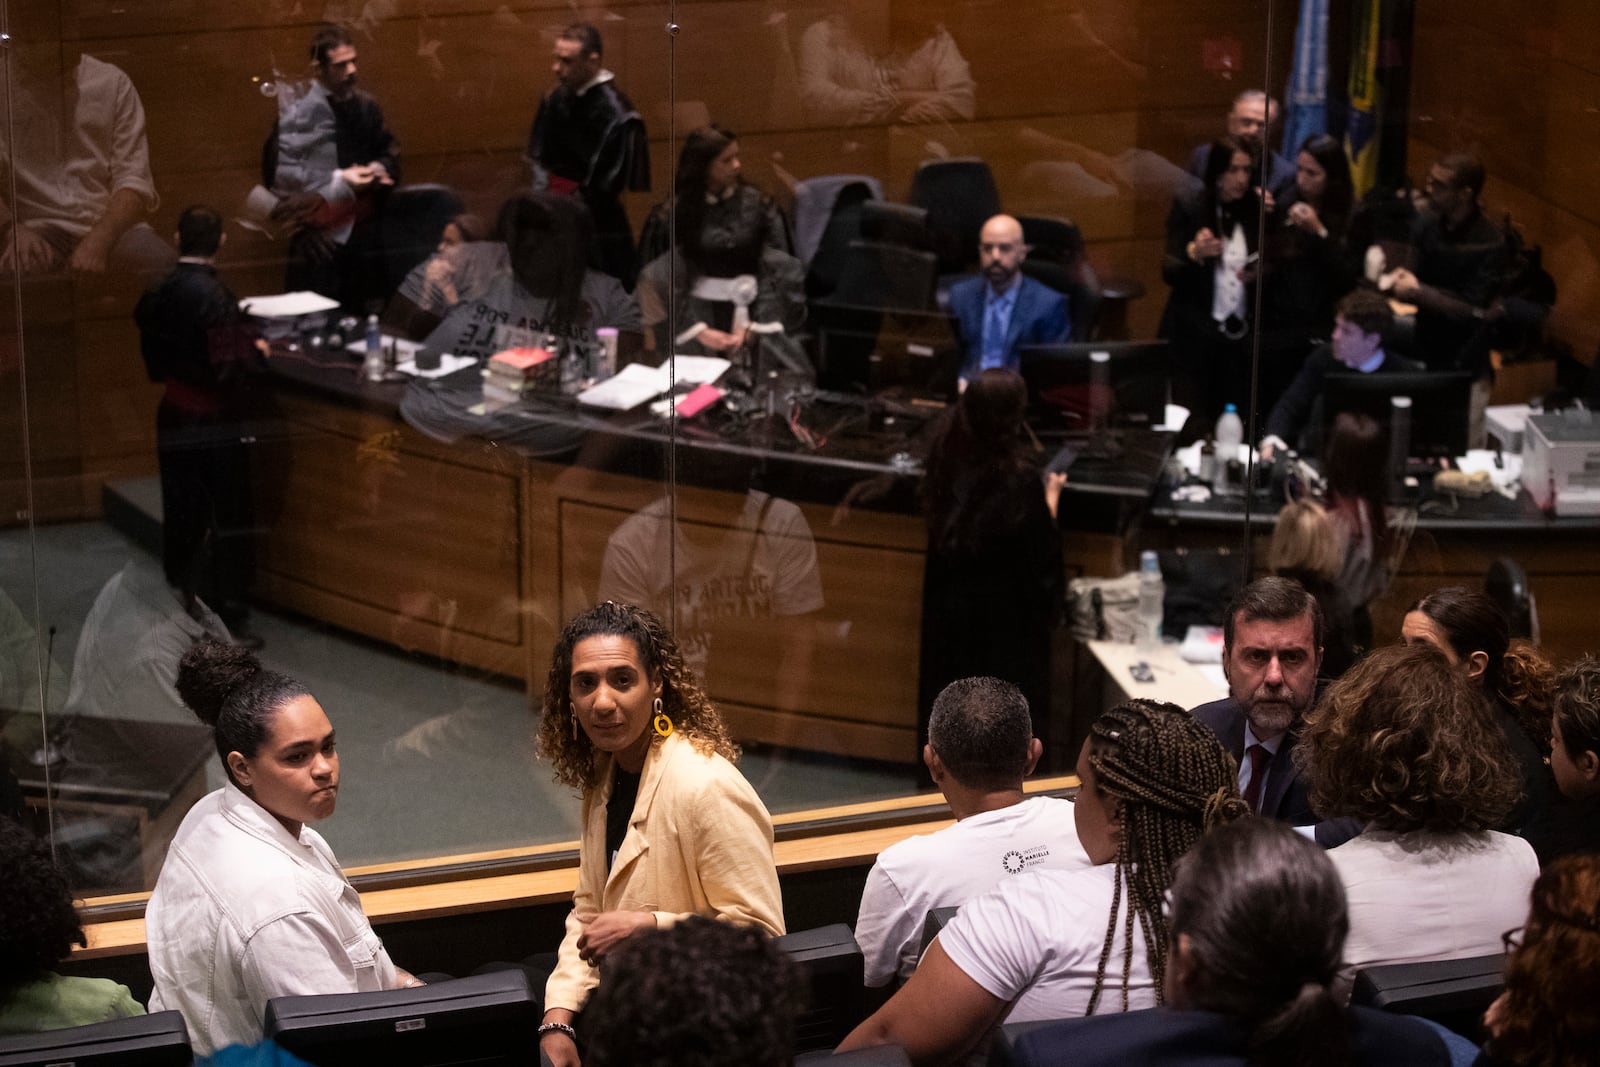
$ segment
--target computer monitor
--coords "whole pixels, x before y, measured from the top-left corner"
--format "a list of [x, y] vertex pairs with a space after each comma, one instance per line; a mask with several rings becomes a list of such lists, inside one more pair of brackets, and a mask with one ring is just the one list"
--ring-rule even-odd
[[0, 1037], [0, 1067], [45, 1067], [49, 1065], [72, 1064], [82, 1067], [187, 1067], [192, 1063], [193, 1055], [181, 1013], [174, 1011], [164, 1011], [147, 1015], [43, 1032]]
[[1360, 412], [1388, 428], [1391, 423], [1393, 397], [1409, 397], [1411, 402], [1409, 458], [1449, 458], [1463, 455], [1468, 447], [1473, 374], [1462, 371], [1422, 371], [1387, 373], [1334, 372], [1325, 377], [1323, 389], [1323, 441], [1329, 440], [1335, 418], [1342, 412]]
[[[1138, 341], [1130, 342], [1093, 342], [1027, 346], [1020, 349], [1020, 372], [1028, 387], [1030, 417], [1042, 425], [1086, 432], [1096, 429], [1096, 408], [1107, 426], [1149, 428], [1163, 423], [1168, 392], [1170, 357], [1166, 341]], [[1105, 379], [1099, 379], [1094, 368], [1098, 362], [1104, 369]]]
[[895, 387], [917, 394], [952, 399], [961, 361], [958, 325], [954, 317], [945, 312], [886, 309], [832, 302], [813, 304], [807, 326], [816, 342], [819, 386], [839, 392], [871, 394]]
[[522, 1065], [536, 1055], [541, 1012], [525, 971], [514, 969], [389, 991], [275, 998], [267, 1004], [264, 1035], [318, 1067], [364, 1067], [373, 1063], [391, 1067], [444, 1067], [448, 1065]]

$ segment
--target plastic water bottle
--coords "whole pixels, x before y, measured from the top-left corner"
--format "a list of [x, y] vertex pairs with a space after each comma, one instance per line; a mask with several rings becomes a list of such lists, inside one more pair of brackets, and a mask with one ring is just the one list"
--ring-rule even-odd
[[365, 354], [363, 364], [364, 376], [370, 381], [382, 381], [385, 376], [385, 369], [382, 348], [382, 336], [378, 314], [370, 314], [367, 319], [365, 341]]
[[588, 362], [575, 341], [564, 346], [558, 364], [560, 393], [564, 396], [575, 396], [584, 390], [583, 382]]
[[1153, 649], [1160, 645], [1163, 616], [1164, 586], [1157, 553], [1151, 550], [1141, 552], [1139, 593], [1137, 616], [1136, 646], [1143, 649]]
[[1229, 465], [1239, 459], [1239, 447], [1243, 441], [1243, 426], [1235, 405], [1229, 402], [1215, 424], [1214, 437], [1216, 445], [1216, 466], [1213, 489], [1219, 493], [1229, 486]]

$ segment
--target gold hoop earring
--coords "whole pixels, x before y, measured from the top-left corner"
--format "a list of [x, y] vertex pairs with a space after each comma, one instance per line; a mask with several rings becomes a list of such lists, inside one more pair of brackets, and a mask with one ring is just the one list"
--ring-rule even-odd
[[674, 732], [674, 725], [671, 719], [664, 711], [664, 705], [661, 697], [655, 697], [653, 704], [653, 730], [660, 737], [664, 739], [670, 737]]

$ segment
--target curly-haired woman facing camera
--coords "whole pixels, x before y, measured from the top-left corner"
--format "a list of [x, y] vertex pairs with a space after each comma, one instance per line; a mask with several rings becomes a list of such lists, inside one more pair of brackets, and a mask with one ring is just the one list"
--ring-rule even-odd
[[752, 787], [732, 764], [738, 753], [722, 721], [661, 621], [645, 609], [606, 601], [569, 621], [553, 652], [538, 740], [540, 753], [552, 762], [557, 780], [581, 791], [583, 800], [579, 880], [556, 968], [547, 985], [540, 1046], [556, 1067], [580, 1063], [574, 1023], [597, 982], [599, 961], [637, 930], [670, 926], [685, 915], [698, 914], [753, 925], [776, 935], [784, 931], [770, 816]]

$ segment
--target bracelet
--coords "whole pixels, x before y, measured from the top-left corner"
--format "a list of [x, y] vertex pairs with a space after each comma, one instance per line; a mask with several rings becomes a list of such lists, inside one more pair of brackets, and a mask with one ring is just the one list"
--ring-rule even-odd
[[560, 1032], [564, 1034], [575, 1043], [577, 1042], [577, 1035], [574, 1027], [566, 1023], [558, 1022], [541, 1023], [536, 1032], [539, 1038], [550, 1032]]

